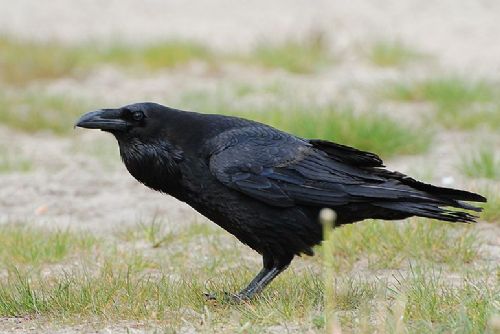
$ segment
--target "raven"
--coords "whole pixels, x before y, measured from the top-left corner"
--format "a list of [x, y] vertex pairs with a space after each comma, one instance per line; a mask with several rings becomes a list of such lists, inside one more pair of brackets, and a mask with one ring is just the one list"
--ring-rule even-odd
[[371, 218], [393, 220], [416, 216], [432, 218], [452, 222], [474, 222], [475, 216], [457, 209], [481, 211], [481, 209], [462, 201], [485, 202], [486, 198], [475, 193], [435, 186], [418, 181], [403, 174], [385, 169], [382, 160], [375, 154], [320, 139], [304, 139], [257, 122], [236, 117], [183, 111], [149, 102], [129, 105], [116, 109], [104, 109], [87, 113], [77, 121], [76, 126], [110, 132], [117, 139], [122, 160], [132, 176], [148, 187], [170, 195], [186, 203], [263, 256], [263, 268], [251, 282], [235, 297], [249, 300], [288, 267], [295, 255], [313, 255], [312, 247], [322, 241], [322, 225], [317, 221], [321, 208], [332, 208], [337, 214], [336, 226]]

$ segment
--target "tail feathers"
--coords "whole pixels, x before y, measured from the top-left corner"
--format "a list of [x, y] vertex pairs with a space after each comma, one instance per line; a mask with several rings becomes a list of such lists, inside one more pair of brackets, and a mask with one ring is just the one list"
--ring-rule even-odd
[[455, 201], [455, 204], [457, 205], [453, 205], [453, 207], [460, 208], [477, 212], [481, 212], [483, 208], [475, 206], [470, 204], [459, 201]]
[[377, 206], [406, 213], [410, 216], [413, 215], [453, 222], [474, 222], [477, 217], [466, 212], [450, 209], [453, 208], [481, 212], [482, 208], [464, 202], [487, 202], [486, 198], [478, 194], [466, 191], [436, 186], [418, 181], [403, 174], [382, 169], [378, 169], [377, 174], [398, 181], [403, 185], [409, 187], [421, 195], [424, 194], [425, 199], [421, 197], [415, 200], [400, 198], [400, 200], [383, 201], [378, 201]]
[[[466, 212], [458, 211], [454, 211], [442, 208], [435, 204], [429, 203], [394, 202], [378, 202], [373, 205], [389, 209], [407, 213], [411, 215], [435, 219], [452, 222], [457, 222], [470, 223], [474, 222], [477, 217]], [[476, 211], [480, 211], [481, 209], [475, 207]]]
[[462, 190], [440, 187], [425, 183], [417, 181], [412, 179], [411, 186], [416, 189], [426, 192], [437, 197], [438, 198], [457, 202], [458, 201], [487, 202], [486, 198], [478, 194]]
[[397, 180], [402, 184], [406, 185], [416, 190], [422, 191], [432, 195], [440, 199], [447, 201], [453, 201], [455, 202], [460, 201], [487, 202], [486, 198], [478, 194], [462, 190], [455, 189], [436, 186], [416, 180], [408, 176], [401, 173], [387, 170], [383, 169], [377, 169], [376, 173], [380, 176], [386, 177], [389, 179]]

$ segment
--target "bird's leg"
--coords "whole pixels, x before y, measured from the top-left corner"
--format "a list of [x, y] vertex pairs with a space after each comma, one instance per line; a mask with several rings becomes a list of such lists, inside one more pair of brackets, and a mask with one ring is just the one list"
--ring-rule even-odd
[[239, 295], [245, 294], [254, 286], [258, 284], [272, 269], [264, 268], [261, 269], [261, 270], [252, 280], [248, 285], [248, 286], [241, 291], [240, 291]]
[[[249, 285], [237, 294], [232, 294], [226, 293], [226, 298], [233, 301], [240, 302], [244, 300], [249, 300], [264, 289], [271, 281], [287, 268], [293, 258], [293, 255], [274, 259], [273, 257], [264, 255], [263, 258], [263, 267], [261, 270], [249, 284]], [[215, 294], [205, 293], [205, 297], [209, 300], [216, 300]]]
[[[260, 272], [256, 275], [246, 288], [245, 288], [237, 294], [227, 293], [226, 291], [226, 298], [231, 299], [237, 301], [245, 300], [249, 299], [248, 295], [249, 291], [254, 289], [254, 287], [258, 285], [260, 281], [262, 281], [265, 276], [271, 271], [274, 264], [274, 261], [272, 257], [264, 255], [263, 258], [263, 267]], [[211, 293], [205, 293], [205, 297], [209, 300], [216, 300], [215, 294]], [[256, 293], [253, 291], [252, 295]]]
[[235, 296], [238, 299], [243, 300], [247, 300], [251, 299], [254, 295], [260, 292], [276, 277], [283, 271], [287, 268], [290, 263], [293, 256], [278, 260], [279, 261], [272, 260], [268, 257], [264, 256], [264, 264], [263, 268], [257, 275], [249, 284], [248, 286]]
[[[245, 300], [249, 300], [256, 294], [263, 290], [271, 281], [283, 271], [285, 270], [287, 266], [280, 268], [275, 267], [271, 269], [263, 269], [251, 283], [239, 293], [236, 296], [237, 299]], [[263, 274], [261, 273], [266, 272]]]

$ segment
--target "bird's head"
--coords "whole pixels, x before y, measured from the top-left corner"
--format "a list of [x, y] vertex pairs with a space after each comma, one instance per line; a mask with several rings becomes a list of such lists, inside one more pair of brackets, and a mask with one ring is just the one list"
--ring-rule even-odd
[[183, 159], [183, 151], [171, 141], [178, 133], [177, 129], [178, 117], [183, 112], [154, 103], [137, 103], [114, 109], [103, 109], [86, 113], [76, 122], [75, 126], [85, 128], [102, 130], [113, 134], [118, 141], [122, 158], [125, 164], [133, 176], [150, 187], [163, 191], [168, 191], [158, 186], [168, 184], [167, 176], [177, 174], [177, 163]]
[[153, 138], [160, 134], [162, 126], [165, 122], [162, 120], [168, 112], [169, 108], [163, 106], [155, 103], [138, 103], [129, 105], [116, 109], [103, 109], [86, 113], [76, 122], [75, 126], [84, 128], [97, 129], [112, 133], [119, 140], [147, 138]]

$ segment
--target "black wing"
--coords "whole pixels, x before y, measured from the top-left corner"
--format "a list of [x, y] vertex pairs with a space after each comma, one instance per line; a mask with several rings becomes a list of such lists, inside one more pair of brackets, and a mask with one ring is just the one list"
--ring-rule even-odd
[[316, 148], [323, 151], [328, 154], [329, 157], [335, 160], [347, 163], [352, 164], [359, 167], [384, 167], [383, 162], [380, 157], [373, 153], [359, 150], [355, 148], [344, 145], [339, 144], [324, 140], [316, 139], [312, 139], [308, 141]]
[[[403, 185], [398, 181], [381, 176], [361, 167], [382, 166], [382, 162], [376, 155], [325, 141], [307, 141], [266, 126], [258, 125], [226, 131], [210, 141], [210, 170], [220, 182], [229, 187], [270, 205], [280, 207], [287, 207], [299, 204], [326, 207], [331, 207], [343, 205], [353, 202], [365, 202], [369, 200], [396, 200], [402, 198], [417, 200], [430, 200], [428, 194]], [[325, 151], [315, 148], [318, 146], [325, 146]]]

